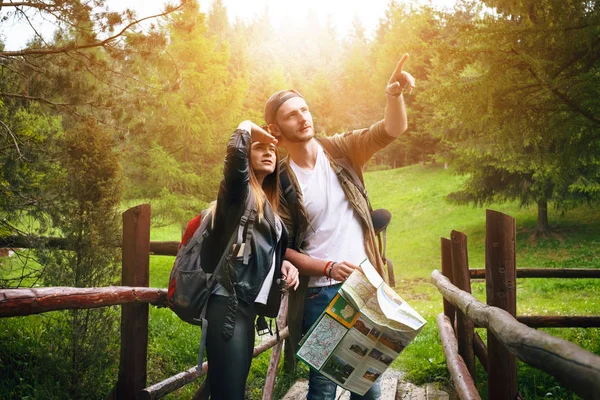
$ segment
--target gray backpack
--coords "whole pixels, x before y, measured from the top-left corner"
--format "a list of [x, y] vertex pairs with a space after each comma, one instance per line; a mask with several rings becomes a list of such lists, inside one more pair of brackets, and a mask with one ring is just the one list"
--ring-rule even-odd
[[[184, 321], [192, 324], [201, 326], [202, 334], [199, 352], [199, 358], [198, 369], [202, 365], [208, 322], [206, 318], [206, 313], [208, 301], [217, 284], [217, 278], [223, 267], [229, 263], [232, 257], [239, 253], [242, 243], [246, 243], [244, 247], [244, 260], [247, 264], [250, 250], [250, 243], [255, 216], [254, 203], [254, 197], [250, 195], [237, 229], [235, 229], [225, 249], [212, 273], [205, 272], [202, 266], [201, 254], [203, 242], [210, 233], [209, 225], [212, 218], [211, 214], [205, 210], [201, 215], [201, 223], [192, 236], [178, 251], [170, 276], [167, 297], [169, 308]], [[231, 297], [236, 295], [232, 292]]]

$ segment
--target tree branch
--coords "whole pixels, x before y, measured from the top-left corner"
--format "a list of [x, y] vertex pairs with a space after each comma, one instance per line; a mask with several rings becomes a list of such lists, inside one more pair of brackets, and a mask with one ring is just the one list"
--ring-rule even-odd
[[0, 119], [0, 123], [5, 129], [11, 137], [13, 139], [14, 145], [19, 155], [19, 159], [23, 158], [23, 156], [20, 150], [16, 136], [12, 133], [11, 129], [1, 120]]
[[37, 9], [44, 10], [50, 6], [50, 5], [44, 3], [24, 2], [4, 2], [0, 3], [0, 9], [3, 7], [22, 7], [20, 6], [27, 7], [35, 8]]
[[160, 90], [160, 88], [151, 85], [145, 82], [134, 77], [124, 73], [111, 68], [106, 65], [99, 63], [88, 56], [84, 53], [79, 51], [74, 52], [79, 55], [88, 60], [91, 66], [99, 66], [105, 70], [109, 72], [123, 77], [127, 79], [132, 80], [153, 90]]
[[[44, 43], [44, 45], [48, 46], [48, 43], [44, 40], [43, 36], [39, 33], [25, 12], [19, 8], [16, 9], [23, 15], [23, 16], [26, 20], [28, 24], [34, 32], [37, 37]], [[13, 4], [15, 3], [10, 3]]]
[[512, 48], [511, 52], [520, 57], [521, 57], [521, 61], [526, 68], [536, 80], [538, 82], [542, 85], [548, 88], [549, 91], [557, 97], [569, 108], [573, 111], [578, 113], [595, 124], [600, 126], [600, 118], [592, 113], [589, 112], [584, 109], [566, 94], [562, 92], [552, 84], [544, 81], [541, 76], [537, 73], [532, 65], [525, 61], [521, 55], [516, 49]]
[[5, 97], [14, 98], [18, 98], [30, 101], [38, 101], [50, 105], [57, 107], [67, 107], [71, 106], [90, 105], [94, 105], [93, 102], [82, 103], [78, 104], [74, 103], [58, 103], [54, 102], [42, 97], [38, 97], [23, 95], [12, 93], [8, 93], [0, 92], [0, 96]]
[[[0, 56], [14, 57], [32, 55], [44, 55], [64, 53], [71, 51], [89, 48], [105, 46], [107, 44], [123, 35], [129, 28], [146, 20], [165, 16], [182, 8], [184, 4], [181, 4], [173, 9], [169, 9], [162, 13], [150, 16], [133, 21], [130, 23], [118, 33], [103, 40], [90, 43], [80, 44], [78, 45], [73, 43], [68, 45], [56, 48], [47, 48], [27, 49], [15, 51], [4, 51], [0, 52]], [[7, 3], [10, 4], [17, 4], [15, 3]]]

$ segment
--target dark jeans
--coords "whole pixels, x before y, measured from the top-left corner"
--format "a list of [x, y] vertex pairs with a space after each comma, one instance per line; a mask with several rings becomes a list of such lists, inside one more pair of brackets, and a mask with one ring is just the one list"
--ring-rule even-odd
[[254, 324], [256, 313], [253, 306], [238, 302], [235, 325], [233, 336], [230, 340], [225, 341], [221, 334], [225, 316], [228, 310], [228, 296], [212, 295], [209, 300], [207, 311], [208, 326], [206, 344], [208, 364], [209, 366], [207, 379], [209, 384], [211, 400], [244, 400], [246, 382], [251, 364], [255, 338]]
[[[342, 284], [328, 286], [312, 288], [308, 288], [304, 303], [303, 330], [303, 334], [305, 334], [326, 308], [336, 294]], [[307, 396], [307, 400], [334, 400], [337, 387], [336, 384], [312, 368], [310, 368], [309, 375], [309, 388]], [[369, 390], [364, 396], [360, 396], [354, 393], [351, 394], [351, 400], [366, 399], [364, 400], [378, 399], [381, 395], [381, 390], [380, 381], [376, 380]]]

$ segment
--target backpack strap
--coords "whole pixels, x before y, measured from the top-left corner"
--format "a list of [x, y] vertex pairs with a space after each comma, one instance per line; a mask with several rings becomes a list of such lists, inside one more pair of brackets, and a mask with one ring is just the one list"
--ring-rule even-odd
[[371, 212], [373, 210], [363, 181], [361, 179], [356, 172], [349, 159], [339, 151], [331, 141], [321, 138], [316, 139], [330, 160], [333, 160], [332, 166], [337, 174], [344, 173], [347, 175], [365, 199]]
[[[288, 162], [284, 160], [280, 163], [279, 172], [280, 192], [284, 199], [288, 207], [288, 210], [295, 228], [296, 230], [299, 225], [299, 215], [300, 211], [298, 194], [291, 181]], [[296, 234], [293, 235], [295, 241]], [[295, 248], [295, 243], [293, 245]]]
[[[246, 248], [250, 249], [250, 242], [255, 215], [255, 202], [253, 194], [249, 193], [246, 203], [244, 213], [240, 219], [238, 227], [233, 232], [217, 265], [207, 281], [207, 286], [210, 294], [203, 307], [198, 319], [201, 323], [201, 335], [198, 359], [197, 371], [201, 372], [205, 349], [208, 324], [206, 317], [207, 307], [213, 290], [218, 282], [217, 278], [220, 271], [224, 265], [226, 265], [229, 258], [238, 254], [243, 243], [246, 243]], [[225, 324], [230, 323], [234, 328], [235, 324], [235, 316], [237, 308], [237, 299], [233, 282], [229, 279], [231, 283], [230, 288], [226, 288], [230, 293], [229, 309], [225, 319]], [[246, 233], [246, 242], [239, 241], [239, 232], [243, 229]], [[202, 223], [211, 219], [208, 213], [202, 215]], [[207, 229], [204, 229], [199, 236], [205, 238], [209, 233]], [[233, 333], [233, 328], [230, 333], [224, 329], [223, 336], [228, 335], [230, 338]], [[230, 278], [229, 274], [226, 275]]]
[[[244, 223], [243, 236], [244, 240], [243, 265], [247, 266], [249, 262], [249, 259], [251, 247], [251, 240], [253, 231], [253, 227], [255, 220], [256, 216], [256, 212], [252, 210]], [[237, 255], [239, 252], [239, 248], [234, 254]], [[240, 221], [240, 226], [242, 223]], [[241, 246], [241, 242], [239, 245]]]
[[[373, 220], [375, 214], [369, 198], [363, 181], [356, 172], [349, 159], [340, 152], [330, 140], [317, 139], [324, 151], [333, 162], [331, 164], [338, 176], [343, 173], [347, 175], [366, 201]], [[375, 232], [378, 242], [379, 252], [382, 258], [384, 265], [387, 264], [386, 251], [386, 226], [379, 232]]]

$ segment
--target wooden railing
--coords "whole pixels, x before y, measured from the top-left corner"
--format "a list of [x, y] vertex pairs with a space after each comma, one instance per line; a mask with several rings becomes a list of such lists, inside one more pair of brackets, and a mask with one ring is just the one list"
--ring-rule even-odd
[[[516, 224], [514, 218], [498, 212], [486, 210], [486, 225], [485, 270], [468, 270], [467, 236], [457, 231], [451, 231], [451, 239], [441, 238], [442, 260], [442, 272], [433, 271], [432, 280], [443, 296], [444, 313], [438, 316], [437, 321], [448, 367], [458, 393], [461, 399], [481, 399], [475, 387], [475, 355], [480, 361], [488, 374], [488, 400], [520, 398], [517, 386], [517, 358], [555, 377], [566, 387], [586, 399], [600, 399], [600, 357], [569, 342], [532, 328], [537, 327], [600, 327], [600, 316], [516, 316], [516, 277], [546, 277], [595, 278], [600, 277], [599, 270], [536, 269], [516, 270]], [[486, 278], [486, 304], [481, 303], [471, 295], [470, 278]], [[475, 326], [488, 329], [487, 346], [474, 331]]]
[[[152, 304], [159, 307], [167, 307], [167, 291], [163, 289], [149, 288], [149, 254], [176, 255], [179, 242], [150, 242], [150, 205], [146, 204], [131, 208], [123, 213], [122, 274], [122, 286], [87, 288], [57, 287], [38, 288], [0, 289], [0, 318], [31, 315], [57, 310], [94, 308], [121, 305], [121, 350], [117, 385], [109, 397], [113, 399], [159, 399], [204, 375], [209, 367], [205, 362], [199, 372], [196, 366], [146, 388], [148, 332], [148, 305]], [[287, 312], [287, 297], [283, 299], [277, 323], [280, 328], [279, 340], [275, 336], [263, 342], [254, 349], [254, 357], [274, 347], [263, 392], [263, 399], [271, 399], [283, 342], [289, 335], [285, 319]], [[0, 239], [0, 247], [23, 248], [31, 247], [34, 242], [20, 238], [11, 237]], [[67, 242], [61, 238], [46, 238], [45, 246], [68, 250]], [[193, 398], [201, 398], [204, 387], [203, 385]]]

